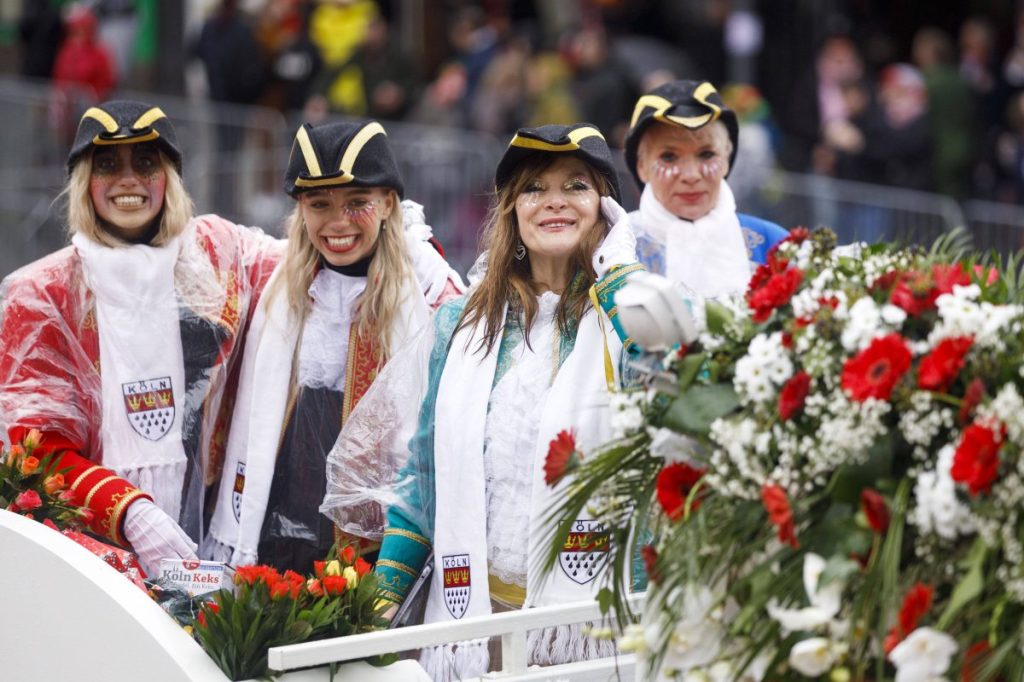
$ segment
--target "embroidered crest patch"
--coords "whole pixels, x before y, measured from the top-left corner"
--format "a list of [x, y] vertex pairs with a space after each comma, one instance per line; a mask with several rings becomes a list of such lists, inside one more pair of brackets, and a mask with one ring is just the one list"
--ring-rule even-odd
[[610, 537], [602, 523], [587, 519], [577, 519], [572, 525], [559, 556], [559, 564], [566, 576], [578, 584], [585, 584], [593, 580], [608, 561], [610, 546]]
[[451, 615], [456, 619], [460, 619], [465, 613], [468, 608], [471, 590], [470, 557], [467, 553], [457, 555], [447, 555], [442, 557], [443, 585], [444, 601]]
[[232, 507], [236, 521], [240, 521], [240, 514], [245, 481], [245, 470], [246, 466], [244, 462], [238, 462], [236, 466], [236, 472], [232, 492]]
[[163, 437], [172, 427], [175, 415], [175, 408], [171, 377], [161, 377], [121, 384], [126, 412], [130, 424], [137, 434], [149, 440], [156, 441]]

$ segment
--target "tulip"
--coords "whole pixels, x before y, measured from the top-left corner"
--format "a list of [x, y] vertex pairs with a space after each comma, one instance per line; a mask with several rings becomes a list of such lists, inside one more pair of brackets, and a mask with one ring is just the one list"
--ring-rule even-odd
[[346, 567], [342, 573], [342, 575], [346, 580], [348, 589], [354, 589], [358, 585], [359, 579], [359, 575], [353, 567]]
[[29, 450], [36, 448], [40, 443], [42, 436], [41, 432], [37, 429], [33, 428], [28, 433], [22, 440], [24, 447]]

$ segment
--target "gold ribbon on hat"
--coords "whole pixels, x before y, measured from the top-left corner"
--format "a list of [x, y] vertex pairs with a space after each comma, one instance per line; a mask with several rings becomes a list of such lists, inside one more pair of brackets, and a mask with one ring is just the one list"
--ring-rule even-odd
[[338, 177], [322, 178], [323, 174], [312, 144], [305, 126], [300, 127], [296, 134], [296, 142], [299, 147], [311, 178], [296, 178], [295, 185], [299, 187], [315, 187], [329, 185], [345, 184], [353, 181], [356, 177], [351, 173], [355, 162], [367, 142], [378, 134], [387, 136], [382, 124], [375, 122], [370, 122], [356, 133], [348, 145], [339, 164], [339, 170], [343, 174]]
[[[98, 135], [94, 136], [92, 143], [96, 145], [105, 145], [120, 144], [128, 141], [135, 143], [153, 140], [160, 136], [158, 131], [152, 130], [143, 135], [136, 135], [128, 134], [114, 135], [120, 127], [114, 118], [107, 112], [97, 107], [91, 107], [84, 112], [82, 119], [90, 118], [99, 122], [112, 137], [102, 138]], [[149, 127], [158, 120], [167, 117], [159, 107], [152, 107], [134, 121], [131, 127], [134, 130], [144, 129]]]
[[689, 128], [699, 128], [710, 122], [718, 119], [721, 114], [721, 107], [711, 102], [708, 98], [718, 92], [710, 82], [703, 82], [694, 90], [692, 97], [700, 103], [710, 109], [708, 113], [695, 116], [684, 117], [672, 115], [665, 113], [676, 104], [665, 98], [657, 95], [645, 95], [639, 98], [636, 104], [630, 124], [630, 129], [635, 128], [636, 124], [644, 110], [648, 108], [654, 109], [653, 118], [659, 121]]
[[509, 147], [515, 147], [552, 152], [566, 152], [580, 149], [579, 142], [586, 138], [595, 137], [604, 138], [598, 129], [590, 126], [583, 126], [568, 133], [569, 142], [563, 143], [551, 143], [531, 137], [524, 136], [517, 133], [509, 143]]

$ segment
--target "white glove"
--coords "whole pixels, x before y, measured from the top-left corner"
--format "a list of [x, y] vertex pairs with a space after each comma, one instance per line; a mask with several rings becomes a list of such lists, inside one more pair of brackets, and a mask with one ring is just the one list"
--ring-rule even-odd
[[197, 560], [197, 546], [169, 515], [148, 499], [141, 499], [131, 504], [125, 515], [123, 530], [124, 537], [131, 545], [147, 575], [153, 577], [159, 572], [161, 560], [167, 558]]
[[426, 224], [422, 205], [410, 200], [405, 200], [401, 202], [405, 240], [408, 254], [428, 305], [433, 305], [445, 289], [448, 281], [452, 280], [460, 290], [464, 288], [460, 277], [428, 240], [432, 237], [432, 228]]
[[636, 239], [631, 226], [627, 212], [610, 196], [600, 197], [601, 211], [607, 223], [611, 227], [594, 254], [592, 263], [598, 279], [602, 278], [612, 267], [637, 262], [636, 249]]

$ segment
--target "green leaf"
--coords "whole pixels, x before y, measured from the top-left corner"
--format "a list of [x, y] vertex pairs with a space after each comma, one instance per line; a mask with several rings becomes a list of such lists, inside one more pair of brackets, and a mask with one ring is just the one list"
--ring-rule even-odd
[[681, 391], [685, 391], [690, 385], [696, 377], [707, 357], [707, 353], [696, 353], [685, 356], [677, 365], [678, 379], [678, 386]]
[[719, 303], [714, 301], [708, 300], [705, 304], [705, 312], [707, 327], [708, 331], [712, 334], [721, 335], [725, 333], [727, 326], [733, 322], [733, 315], [726, 307]]
[[984, 579], [982, 570], [988, 550], [986, 543], [982, 538], [978, 537], [961, 566], [967, 569], [966, 573], [954, 589], [949, 601], [937, 625], [942, 631], [948, 627], [957, 613], [968, 603], [980, 595], [984, 586]]
[[731, 385], [725, 384], [715, 384], [708, 386], [695, 386], [673, 400], [665, 414], [664, 421], [665, 426], [678, 432], [694, 435], [706, 435], [710, 430], [710, 426], [715, 420], [732, 412], [739, 406], [739, 399]]
[[602, 614], [607, 614], [613, 603], [614, 599], [614, 595], [611, 589], [607, 588], [602, 588], [597, 595], [597, 600]]
[[847, 582], [850, 576], [855, 575], [860, 572], [860, 566], [858, 562], [849, 559], [843, 556], [832, 556], [828, 560], [819, 580], [819, 589], [832, 583], [838, 581], [843, 583]]

